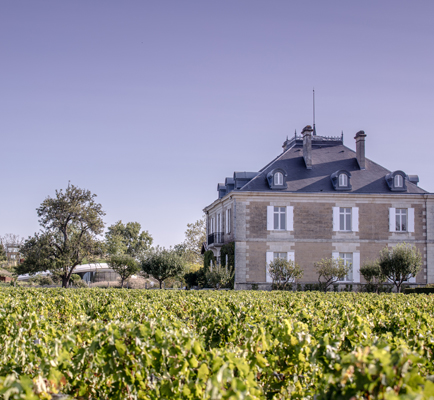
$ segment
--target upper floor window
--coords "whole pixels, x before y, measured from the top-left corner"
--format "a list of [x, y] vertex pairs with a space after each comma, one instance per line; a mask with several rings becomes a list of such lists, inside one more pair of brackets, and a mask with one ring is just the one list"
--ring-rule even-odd
[[348, 185], [348, 176], [346, 174], [342, 173], [339, 176], [339, 186], [342, 187], [347, 187]]
[[358, 232], [359, 228], [359, 207], [333, 207], [333, 231], [350, 232]]
[[388, 186], [391, 191], [407, 191], [407, 187], [406, 183], [407, 175], [402, 171], [395, 171], [391, 173], [390, 173], [385, 176], [386, 181]]
[[271, 171], [267, 174], [267, 180], [270, 188], [273, 189], [286, 189], [287, 185], [285, 179], [286, 175], [285, 171], [279, 168]]
[[230, 233], [231, 231], [231, 209], [227, 209], [226, 212], [226, 225], [225, 223], [226, 229], [226, 233]]
[[351, 231], [352, 229], [351, 225], [352, 219], [352, 209], [350, 208], [346, 208], [340, 207], [340, 212], [339, 210], [340, 216], [340, 231]]
[[400, 232], [407, 232], [408, 227], [407, 222], [407, 209], [399, 209], [397, 208], [395, 212], [396, 212], [395, 216], [396, 226], [395, 231]]
[[394, 186], [398, 188], [401, 188], [403, 185], [403, 179], [402, 175], [398, 174], [396, 176], [395, 174], [394, 181]]
[[271, 231], [275, 230], [282, 231], [293, 231], [294, 227], [293, 226], [293, 220], [294, 210], [293, 206], [267, 206], [267, 230]]
[[274, 185], [283, 185], [283, 174], [280, 172], [276, 172], [274, 175]]
[[286, 228], [286, 207], [274, 207], [274, 229], [277, 230], [285, 230]]
[[349, 171], [343, 170], [339, 170], [331, 174], [330, 178], [333, 186], [335, 190], [344, 191], [348, 191], [352, 189], [350, 182], [351, 175]]
[[389, 208], [389, 232], [415, 232], [415, 208]]

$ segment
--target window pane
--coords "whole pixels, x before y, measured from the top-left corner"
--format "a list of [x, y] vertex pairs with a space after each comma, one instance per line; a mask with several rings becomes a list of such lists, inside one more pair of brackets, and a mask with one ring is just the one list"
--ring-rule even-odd
[[341, 231], [345, 230], [345, 215], [344, 213], [340, 213], [340, 229]]
[[401, 226], [400, 224], [401, 220], [401, 216], [398, 214], [396, 214], [396, 225], [395, 229], [396, 231], [400, 231], [401, 229], [400, 230]]
[[280, 229], [284, 230], [285, 228], [286, 230], [285, 218], [286, 220], [286, 215], [285, 213], [281, 213], [280, 215], [281, 219]]
[[279, 212], [279, 207], [274, 207], [274, 212]]
[[406, 215], [402, 215], [401, 218], [401, 223], [402, 229], [400, 230], [404, 231], [407, 231], [407, 217]]
[[279, 229], [279, 215], [278, 213], [274, 213], [274, 229]]
[[347, 231], [351, 231], [351, 215], [352, 214], [348, 213], [346, 215], [346, 229]]

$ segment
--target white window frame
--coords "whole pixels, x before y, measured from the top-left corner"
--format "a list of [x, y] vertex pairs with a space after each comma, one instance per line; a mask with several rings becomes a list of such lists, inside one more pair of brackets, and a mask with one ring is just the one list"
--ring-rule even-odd
[[[414, 233], [415, 229], [415, 219], [414, 208], [396, 207], [398, 208], [389, 208], [389, 232], [406, 233]], [[396, 210], [398, 209], [406, 209], [407, 211], [407, 230], [403, 231], [404, 230], [396, 230], [397, 218], [397, 214]]]
[[403, 186], [403, 179], [402, 175], [398, 174], [397, 173], [394, 177], [394, 186], [397, 188], [402, 188]]
[[343, 173], [339, 174], [339, 187], [347, 187], [348, 185], [348, 178], [347, 174]]
[[228, 235], [231, 231], [231, 210], [229, 207], [225, 212], [225, 222], [226, 232]]
[[[396, 220], [395, 227], [395, 231], [398, 232], [408, 232], [408, 210], [405, 208], [396, 208], [395, 211], [395, 222]], [[402, 221], [405, 219], [405, 222]]]
[[[273, 212], [273, 229], [276, 230], [286, 230], [286, 209], [285, 207], [275, 206]], [[276, 217], [277, 215], [277, 219], [276, 221]]]
[[276, 172], [274, 175], [273, 180], [274, 178], [274, 185], [279, 186], [283, 185], [283, 173], [279, 172]]
[[[340, 232], [358, 232], [359, 230], [359, 207], [333, 207], [333, 231]], [[341, 214], [341, 209], [351, 209], [351, 229], [349, 230], [341, 230], [340, 220]]]
[[352, 231], [352, 211], [351, 207], [340, 207], [339, 210], [339, 230], [347, 232]]
[[[294, 229], [294, 210], [293, 206], [286, 206], [286, 214], [285, 225], [286, 223], [285, 229], [275, 229], [274, 226], [274, 207], [276, 206], [267, 206], [267, 230], [272, 231], [277, 231], [281, 232], [286, 231], [293, 231]], [[283, 206], [277, 206], [275, 207], [279, 207], [283, 208]]]

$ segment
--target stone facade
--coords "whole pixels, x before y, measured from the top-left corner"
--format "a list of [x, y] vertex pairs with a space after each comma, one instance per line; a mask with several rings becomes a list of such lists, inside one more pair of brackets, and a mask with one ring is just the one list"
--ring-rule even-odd
[[[253, 284], [262, 289], [270, 288], [271, 284], [267, 278], [267, 258], [277, 254], [285, 254], [301, 266], [305, 274], [300, 283], [318, 283], [318, 277], [313, 264], [323, 258], [337, 257], [348, 254], [352, 256], [353, 277], [342, 283], [362, 284], [366, 282], [357, 270], [364, 264], [377, 259], [382, 248], [404, 242], [417, 246], [422, 255], [423, 265], [413, 284], [434, 283], [434, 195], [424, 191], [409, 181], [406, 190], [389, 189], [386, 185], [385, 175], [390, 172], [364, 158], [364, 135], [362, 148], [359, 152], [356, 166], [347, 148], [334, 150], [335, 158], [341, 157], [340, 153], [349, 153], [335, 164], [350, 165], [353, 170], [347, 173], [350, 178], [354, 174], [352, 190], [333, 189], [329, 175], [321, 176], [324, 163], [328, 153], [319, 147], [313, 152], [311, 176], [305, 173], [301, 149], [297, 149], [297, 136], [293, 141], [293, 148], [286, 141], [282, 158], [287, 157], [287, 163], [293, 162], [300, 172], [286, 182], [280, 191], [271, 185], [267, 191], [263, 184], [273, 172], [273, 163], [260, 171], [250, 184], [229, 192], [204, 209], [207, 216], [208, 235], [212, 219], [221, 221], [221, 226], [217, 228], [225, 235], [221, 243], [213, 243], [210, 247], [217, 257], [222, 244], [233, 241], [235, 245], [235, 288], [248, 290]], [[272, 229], [270, 219], [275, 206], [286, 211], [287, 224], [285, 229]], [[397, 210], [407, 210], [407, 226], [404, 232], [396, 232], [394, 227]], [[339, 212], [343, 213], [342, 207], [351, 213], [351, 229], [339, 229]], [[314, 157], [322, 151], [325, 155], [321, 163]], [[305, 175], [305, 189], [300, 188], [300, 181]], [[340, 146], [338, 139], [329, 146]], [[225, 229], [229, 222], [231, 227], [229, 234]], [[279, 171], [285, 167], [282, 160]], [[364, 170], [358, 167], [361, 162]], [[287, 171], [293, 171], [295, 166]]]

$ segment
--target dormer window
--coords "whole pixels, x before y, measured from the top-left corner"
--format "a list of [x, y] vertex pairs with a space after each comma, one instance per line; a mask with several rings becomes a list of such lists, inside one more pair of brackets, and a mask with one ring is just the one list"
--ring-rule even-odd
[[386, 181], [388, 186], [391, 191], [403, 191], [403, 192], [407, 191], [406, 181], [407, 177], [405, 173], [402, 171], [397, 170], [385, 176]]
[[279, 186], [283, 185], [283, 174], [280, 172], [276, 172], [274, 175], [274, 184], [275, 186]]
[[332, 184], [335, 190], [340, 191], [348, 191], [352, 189], [352, 187], [350, 181], [351, 175], [349, 171], [344, 170], [340, 170], [335, 172], [330, 176]]
[[339, 176], [339, 186], [342, 187], [347, 187], [348, 185], [348, 176], [344, 173], [340, 173]]
[[395, 175], [394, 180], [394, 186], [397, 188], [401, 188], [403, 185], [403, 178], [400, 174], [396, 174], [398, 175]]
[[267, 180], [269, 185], [271, 189], [285, 189], [287, 188], [286, 179], [287, 174], [282, 169], [278, 168], [271, 171], [267, 174]]

